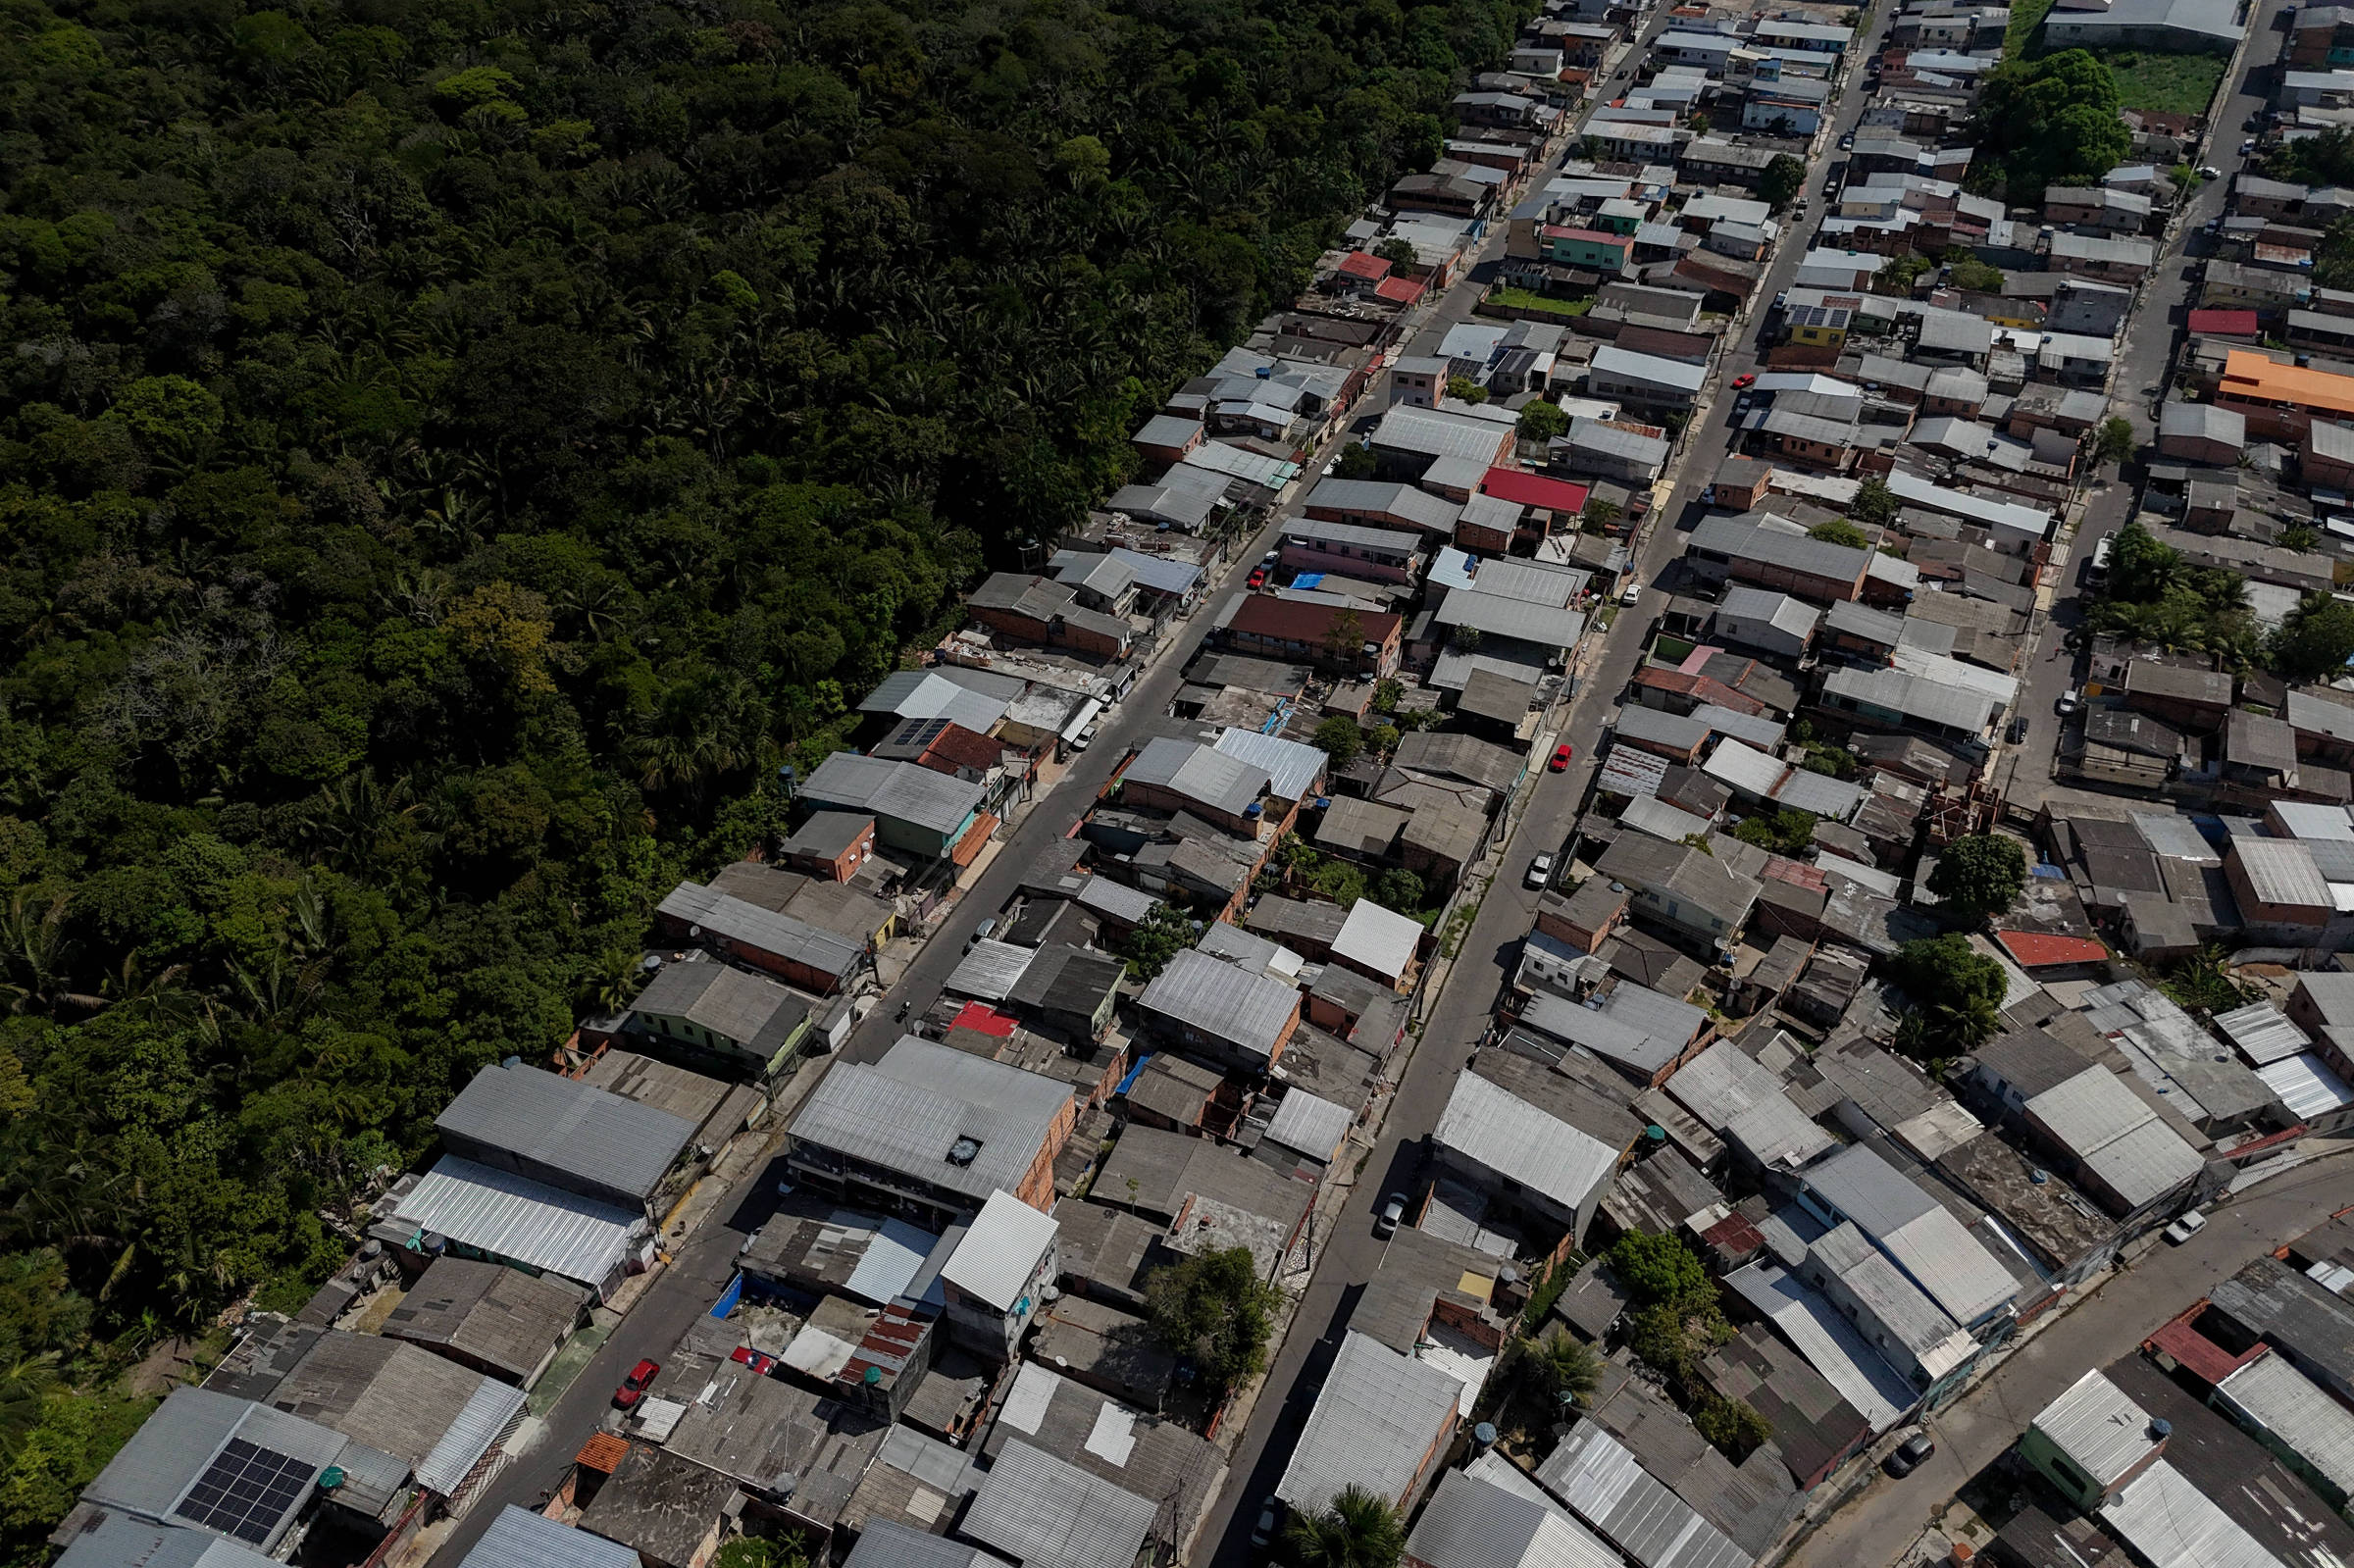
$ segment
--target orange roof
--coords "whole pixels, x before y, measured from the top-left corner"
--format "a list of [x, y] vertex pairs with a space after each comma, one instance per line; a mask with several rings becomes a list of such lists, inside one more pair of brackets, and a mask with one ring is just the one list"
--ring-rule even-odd
[[2194, 1328], [2191, 1322], [2204, 1311], [2208, 1303], [2203, 1300], [2189, 1310], [2160, 1328], [2143, 1342], [2147, 1348], [2165, 1352], [2183, 1368], [2211, 1386], [2224, 1380], [2270, 1347], [2261, 1340], [2244, 1352], [2234, 1355]]
[[608, 1475], [612, 1475], [629, 1452], [631, 1445], [627, 1441], [611, 1433], [599, 1432], [593, 1434], [586, 1441], [576, 1456], [576, 1463], [583, 1468]]
[[2030, 932], [2011, 932], [1997, 931], [1993, 937], [2020, 967], [2028, 968], [2102, 961], [2111, 955], [2104, 944], [2094, 939]]
[[1000, 819], [992, 813], [983, 812], [978, 814], [963, 837], [951, 850], [949, 859], [960, 868], [970, 866], [1000, 823]]
[[2229, 351], [2218, 394], [2238, 396], [2343, 414], [2354, 414], [2354, 378], [2278, 363], [2254, 350]]

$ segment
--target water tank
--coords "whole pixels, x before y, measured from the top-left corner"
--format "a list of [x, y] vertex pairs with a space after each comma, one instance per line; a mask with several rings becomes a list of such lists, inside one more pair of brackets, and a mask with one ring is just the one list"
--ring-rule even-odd
[[2164, 1418], [2153, 1418], [2149, 1424], [2149, 1435], [2154, 1442], [2161, 1442], [2171, 1436], [2171, 1422]]
[[1482, 1421], [1474, 1427], [1472, 1435], [1473, 1442], [1476, 1449], [1483, 1452], [1494, 1446], [1499, 1435], [1495, 1426], [1489, 1422]]

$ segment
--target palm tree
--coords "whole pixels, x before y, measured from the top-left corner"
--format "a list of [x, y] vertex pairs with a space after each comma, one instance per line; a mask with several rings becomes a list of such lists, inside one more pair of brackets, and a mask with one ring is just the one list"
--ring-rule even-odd
[[1582, 1403], [1594, 1393], [1600, 1383], [1600, 1360], [1592, 1346], [1557, 1325], [1540, 1337], [1516, 1342], [1515, 1355], [1519, 1385], [1552, 1405], [1559, 1405], [1564, 1396]]
[[1367, 1487], [1352, 1484], [1339, 1491], [1320, 1511], [1293, 1513], [1281, 1535], [1282, 1555], [1291, 1568], [1396, 1568], [1405, 1546], [1405, 1533], [1400, 1516], [1387, 1498]]

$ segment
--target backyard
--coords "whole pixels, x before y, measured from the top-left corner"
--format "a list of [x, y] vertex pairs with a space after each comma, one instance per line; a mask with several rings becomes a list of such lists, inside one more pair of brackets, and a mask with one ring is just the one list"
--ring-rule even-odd
[[1566, 318], [1584, 315], [1591, 310], [1594, 300], [1591, 296], [1572, 300], [1554, 298], [1523, 289], [1499, 285], [1490, 289], [1486, 297], [1486, 303], [1500, 306], [1535, 310]]
[[2092, 51], [2111, 68], [2120, 92], [2121, 108], [2198, 116], [2206, 116], [2229, 63], [2226, 56], [2206, 53], [2192, 54], [2154, 53], [2129, 50]]

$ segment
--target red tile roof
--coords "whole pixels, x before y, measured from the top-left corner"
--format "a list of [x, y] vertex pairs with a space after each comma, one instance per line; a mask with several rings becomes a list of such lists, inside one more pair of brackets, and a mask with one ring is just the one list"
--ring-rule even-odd
[[2209, 308], [2192, 310], [2188, 315], [2188, 329], [2195, 333], [2234, 336], [2255, 337], [2259, 334], [2258, 313], [2251, 309]]
[[1378, 298], [1409, 306], [1419, 299], [1425, 291], [1426, 285], [1422, 282], [1393, 276], [1383, 278], [1372, 291]]
[[613, 1474], [630, 1451], [630, 1442], [613, 1434], [600, 1432], [590, 1435], [576, 1455], [576, 1463], [582, 1468], [608, 1475]]
[[986, 770], [998, 764], [1004, 754], [1002, 742], [951, 722], [931, 740], [917, 761], [936, 771], [953, 773], [958, 766]]
[[[1332, 622], [1342, 607], [1278, 598], [1267, 593], [1248, 595], [1229, 623], [1230, 632], [1319, 646], [1325, 641]], [[1357, 609], [1356, 616], [1366, 642], [1384, 643], [1402, 627], [1401, 617], [1391, 613]]]
[[1669, 691], [1753, 716], [1764, 716], [1767, 711], [1767, 705], [1713, 678], [1658, 666], [1646, 666], [1636, 672], [1632, 683], [1639, 687]]
[[2261, 1354], [2269, 1347], [2260, 1340], [2243, 1354], [2234, 1355], [2191, 1326], [2194, 1319], [2203, 1312], [2207, 1304], [2203, 1300], [2187, 1312], [2160, 1328], [2143, 1342], [2148, 1348], [2164, 1352], [2190, 1373], [2212, 1387]]
[[2103, 961], [2111, 955], [2105, 945], [2094, 939], [2030, 932], [1997, 932], [1994, 938], [2021, 969]]
[[968, 867], [976, 859], [1001, 821], [994, 814], [983, 812], [978, 814], [962, 839], [951, 849], [949, 859], [959, 867]]
[[1389, 275], [1393, 266], [1389, 260], [1359, 251], [1349, 254], [1339, 266], [1338, 271], [1342, 276], [1373, 279], [1383, 278]]
[[1590, 493], [1589, 485], [1500, 467], [1491, 467], [1478, 485], [1482, 493], [1515, 504], [1537, 507], [1559, 513], [1576, 514], [1582, 510]]
[[951, 1022], [950, 1028], [971, 1030], [999, 1038], [1009, 1037], [1016, 1027], [1015, 1019], [997, 1012], [982, 1002], [968, 1001]]

